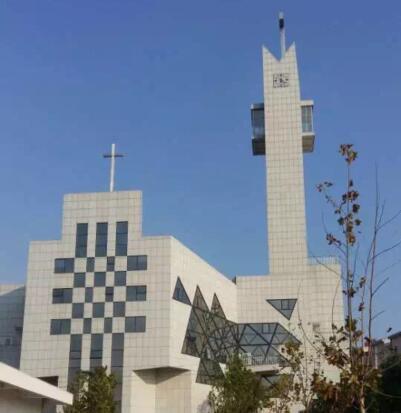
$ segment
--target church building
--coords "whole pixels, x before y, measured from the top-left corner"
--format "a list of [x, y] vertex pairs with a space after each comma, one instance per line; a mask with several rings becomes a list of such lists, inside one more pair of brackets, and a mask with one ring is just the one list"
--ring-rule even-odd
[[[312, 258], [308, 256], [306, 226], [303, 156], [312, 156], [315, 140], [313, 124], [313, 101], [301, 99], [295, 44], [285, 46], [284, 19], [280, 15], [281, 55], [278, 59], [267, 48], [263, 48], [263, 68], [264, 102], [251, 105], [252, 155], [265, 157], [268, 249], [269, 253], [269, 274], [243, 275], [230, 279], [172, 236], [144, 236], [142, 232], [142, 191], [115, 191], [112, 176], [110, 192], [66, 194], [64, 200], [60, 239], [30, 242], [26, 285], [0, 286], [0, 360], [65, 390], [78, 371], [106, 365], [117, 377], [115, 399], [121, 413], [190, 413], [207, 412], [207, 398], [213, 378], [221, 374], [230, 355], [238, 351], [248, 367], [262, 376], [267, 385], [273, 384], [286, 361], [280, 348], [289, 340], [304, 342], [306, 335], [329, 334], [332, 322], [340, 324], [344, 321], [339, 263], [333, 258]], [[114, 145], [110, 156], [113, 174], [116, 155]]]

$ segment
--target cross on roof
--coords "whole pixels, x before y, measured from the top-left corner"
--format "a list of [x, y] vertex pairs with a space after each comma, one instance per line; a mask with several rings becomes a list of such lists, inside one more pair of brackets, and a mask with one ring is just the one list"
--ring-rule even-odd
[[115, 146], [114, 142], [111, 146], [111, 153], [102, 155], [105, 158], [109, 158], [111, 159], [110, 166], [110, 192], [114, 192], [114, 187], [115, 167], [115, 159], [124, 157], [124, 155], [122, 154], [117, 154], [115, 150]]

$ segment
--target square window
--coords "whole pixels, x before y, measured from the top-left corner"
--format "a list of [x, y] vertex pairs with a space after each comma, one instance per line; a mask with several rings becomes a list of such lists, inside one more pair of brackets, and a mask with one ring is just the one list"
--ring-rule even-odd
[[112, 333], [112, 323], [113, 319], [108, 317], [104, 319], [104, 333]]
[[85, 302], [88, 303], [92, 302], [93, 300], [93, 288], [91, 287], [86, 287], [85, 290]]
[[144, 316], [138, 316], [134, 317], [126, 317], [125, 322], [125, 332], [145, 332], [146, 330], [146, 317]]
[[75, 273], [74, 276], [74, 282], [73, 286], [76, 288], [83, 287], [85, 287], [85, 273]]
[[126, 272], [124, 271], [116, 271], [115, 274], [114, 281], [114, 285], [117, 286], [125, 286], [126, 284]]
[[133, 271], [146, 270], [147, 268], [147, 256], [145, 255], [138, 255], [134, 256], [128, 256], [127, 259], [127, 270], [129, 271]]
[[69, 319], [52, 319], [51, 321], [50, 330], [50, 334], [53, 335], [59, 335], [70, 334], [71, 328], [71, 320]]
[[74, 258], [59, 258], [55, 259], [55, 265], [54, 272], [57, 273], [70, 273], [74, 272]]
[[125, 302], [114, 302], [113, 305], [113, 317], [124, 317], [125, 315]]
[[75, 319], [79, 318], [83, 318], [84, 314], [84, 304], [82, 303], [74, 303], [72, 306], [72, 318]]
[[71, 303], [72, 301], [72, 289], [70, 288], [60, 288], [56, 289], [53, 289], [52, 296], [53, 294], [53, 301], [52, 299], [53, 304], [67, 303]]
[[139, 255], [138, 258], [138, 270], [147, 270], [147, 256], [145, 255]]
[[112, 336], [112, 350], [123, 350], [124, 348], [124, 334], [122, 333], [114, 333]]
[[94, 272], [95, 258], [91, 257], [88, 257], [87, 260], [86, 267], [86, 271], [89, 272]]
[[91, 332], [92, 319], [88, 318], [86, 318], [84, 319], [83, 328], [83, 333], [86, 334], [90, 334]]
[[112, 302], [114, 297], [114, 288], [112, 287], [106, 287], [105, 292], [105, 301], [108, 302]]
[[107, 257], [107, 271], [114, 271], [115, 267], [115, 257]]
[[93, 303], [93, 318], [100, 318], [104, 317], [104, 310], [105, 306], [104, 303]]
[[106, 282], [106, 273], [104, 272], [95, 272], [94, 277], [94, 286], [97, 287], [101, 286], [105, 286]]
[[126, 301], [146, 301], [147, 290], [146, 286], [128, 286], [126, 292]]

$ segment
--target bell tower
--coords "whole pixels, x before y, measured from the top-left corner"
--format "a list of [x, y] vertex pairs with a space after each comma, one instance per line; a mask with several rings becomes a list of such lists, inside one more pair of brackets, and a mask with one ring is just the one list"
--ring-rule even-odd
[[313, 130], [312, 114], [313, 110], [313, 101], [301, 101], [295, 43], [287, 49], [285, 43], [285, 37], [284, 16], [280, 13], [279, 21], [281, 53], [280, 59], [276, 58], [267, 48], [263, 48], [264, 103], [255, 104], [251, 106], [251, 110], [253, 133], [252, 146], [254, 155], [265, 155], [266, 165], [267, 210], [268, 243], [269, 253], [270, 273], [289, 272], [306, 264], [307, 255], [303, 153], [313, 151], [315, 136]]

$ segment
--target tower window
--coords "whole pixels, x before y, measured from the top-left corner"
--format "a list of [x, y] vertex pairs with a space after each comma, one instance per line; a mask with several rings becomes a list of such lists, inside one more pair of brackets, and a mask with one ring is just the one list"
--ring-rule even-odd
[[108, 227], [108, 223], [97, 223], [96, 230], [96, 241], [95, 256], [102, 257], [108, 256], [107, 255], [107, 249]]
[[301, 107], [302, 113], [302, 132], [305, 133], [309, 133], [313, 132], [313, 116], [312, 118], [313, 112], [313, 106], [308, 105], [310, 106], [303, 106]]
[[78, 223], [76, 229], [76, 243], [75, 256], [78, 257], [86, 257], [87, 253], [88, 228], [88, 224], [86, 223]]
[[115, 255], [118, 256], [126, 256], [127, 254], [128, 232], [128, 222], [124, 221], [126, 222], [117, 222], [116, 229], [116, 251]]

